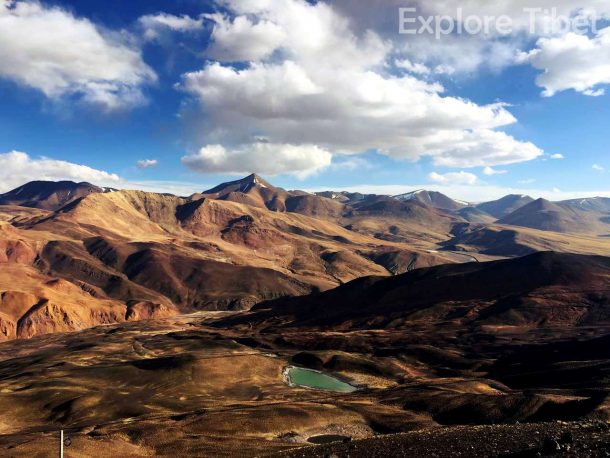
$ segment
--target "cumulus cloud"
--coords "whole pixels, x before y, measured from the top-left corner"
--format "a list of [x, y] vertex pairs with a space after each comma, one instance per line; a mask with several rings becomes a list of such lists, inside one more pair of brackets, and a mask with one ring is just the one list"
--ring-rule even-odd
[[591, 167], [596, 171], [601, 172], [605, 172], [606, 168], [598, 164], [595, 164]]
[[140, 169], [144, 169], [153, 168], [157, 166], [158, 164], [158, 160], [154, 159], [146, 159], [144, 160], [140, 160], [136, 162], [136, 167]]
[[205, 16], [215, 23], [212, 35], [213, 43], [206, 53], [211, 57], [225, 62], [238, 61], [253, 61], [269, 57], [279, 47], [286, 36], [282, 28], [272, 22], [263, 20], [253, 23], [247, 16], [238, 16], [232, 21], [221, 13]]
[[178, 16], [166, 13], [160, 13], [152, 15], [144, 15], [137, 20], [144, 31], [143, 35], [146, 40], [156, 40], [164, 31], [187, 32], [191, 32], [203, 29], [205, 20], [201, 17], [197, 18], [192, 18], [186, 15]]
[[454, 132], [450, 136], [442, 137], [434, 144], [431, 151], [435, 164], [452, 167], [469, 167], [505, 165], [532, 160], [543, 155], [543, 151], [532, 143], [518, 141], [503, 131], [485, 130], [464, 131]]
[[99, 170], [87, 166], [43, 157], [34, 159], [24, 152], [12, 151], [0, 155], [0, 192], [5, 192], [15, 188], [27, 182], [35, 180], [46, 180], [53, 181], [60, 180], [87, 181], [96, 184], [112, 186], [120, 182], [118, 175]]
[[557, 153], [558, 154], [554, 154], [550, 155], [550, 158], [554, 160], [561, 160], [565, 158], [563, 154]]
[[571, 33], [558, 37], [540, 39], [535, 49], [518, 57], [521, 62], [528, 62], [537, 69], [544, 71], [536, 78], [536, 84], [544, 89], [543, 96], [550, 97], [559, 92], [571, 89], [588, 96], [599, 96], [604, 95], [605, 89], [598, 86], [610, 84], [610, 26], [601, 30], [593, 37]]
[[[554, 9], [558, 16], [589, 17], [594, 9], [600, 16], [610, 13], [610, 6], [606, 0], [539, 0], [533, 4], [524, 0], [444, 0], [440, 1], [418, 0], [375, 0], [371, 8], [371, 2], [361, 2], [350, 0], [333, 0], [332, 4], [342, 14], [348, 17], [355, 26], [362, 29], [369, 28], [395, 41], [397, 52], [405, 58], [425, 64], [429, 68], [440, 67], [446, 69], [450, 69], [452, 73], [471, 73], [483, 68], [499, 71], [513, 64], [516, 53], [527, 46], [532, 37], [548, 36], [550, 31], [549, 14], [543, 14], [543, 9], [549, 12]], [[505, 35], [500, 28], [490, 27], [489, 33], [467, 34], [450, 34], [438, 39], [432, 34], [398, 35], [398, 8], [407, 6], [416, 8], [416, 12], [408, 15], [410, 17], [420, 15], [424, 17], [435, 16], [450, 17], [457, 23], [462, 19], [462, 27], [466, 18], [509, 17], [513, 34]], [[534, 15], [534, 20], [530, 21], [530, 12], [527, 8], [541, 8]]]
[[145, 100], [141, 90], [142, 85], [155, 81], [157, 75], [143, 61], [140, 51], [132, 47], [123, 35], [102, 31], [87, 19], [78, 18], [59, 7], [46, 7], [36, 2], [0, 0], [0, 77], [37, 89], [50, 98], [55, 99], [71, 95], [78, 95], [84, 100], [110, 110], [138, 104]]
[[[340, 14], [329, 4], [322, 2], [312, 4], [303, 0], [287, 0], [283, 2], [228, 1], [223, 2], [232, 14], [228, 17], [213, 15], [219, 35], [214, 32], [210, 52], [217, 61], [206, 64], [201, 70], [184, 74], [181, 87], [199, 99], [203, 112], [200, 116], [207, 144], [250, 144], [261, 134], [274, 144], [315, 145], [334, 154], [356, 154], [374, 150], [390, 157], [415, 161], [424, 156], [432, 156], [436, 164], [457, 167], [493, 166], [530, 160], [543, 153], [534, 145], [520, 141], [498, 130], [517, 121], [503, 103], [479, 105], [464, 99], [444, 95], [441, 84], [419, 80], [424, 68], [405, 61], [400, 63], [411, 73], [397, 76], [387, 72], [387, 64], [393, 61], [394, 43], [371, 30], [354, 31], [350, 20]], [[259, 49], [252, 50], [253, 43], [246, 43], [242, 35], [260, 25], [266, 27], [259, 30]], [[226, 63], [243, 59], [239, 65]]]
[[477, 183], [478, 177], [474, 174], [462, 171], [458, 172], [453, 172], [444, 174], [440, 174], [436, 172], [433, 172], [428, 175], [428, 178], [432, 181], [438, 184], [445, 185], [473, 185]]
[[314, 145], [304, 145], [276, 144], [260, 142], [234, 149], [227, 149], [221, 145], [209, 145], [202, 148], [195, 154], [184, 156], [181, 161], [190, 169], [202, 173], [237, 173], [244, 174], [254, 172], [267, 175], [292, 174], [301, 178], [306, 177], [331, 165], [332, 156], [329, 152]]
[[[533, 3], [523, 0], [443, 0], [439, 1], [419, 0], [376, 0], [372, 9], [370, 2], [359, 2], [351, 0], [333, 0], [333, 6], [350, 19], [356, 27], [372, 29], [396, 42], [396, 51], [400, 57], [421, 63], [430, 68], [439, 66], [457, 74], [471, 74], [483, 68], [499, 71], [515, 64], [515, 57], [520, 51], [530, 49], [532, 39], [560, 37], [565, 33], [557, 22], [553, 23], [553, 17], [569, 17], [575, 21], [586, 21], [590, 25], [598, 20], [610, 17], [610, 3], [606, 0], [539, 0]], [[493, 25], [488, 33], [470, 34], [449, 34], [437, 40], [433, 34], [422, 34], [397, 36], [398, 26], [398, 8], [406, 6], [417, 8], [415, 13], [409, 14], [409, 18], [416, 15], [451, 17], [456, 23], [462, 19], [462, 27], [466, 18], [505, 17], [510, 19], [511, 33], [507, 35]], [[603, 89], [583, 89], [585, 95], [603, 95]], [[598, 21], [597, 26], [604, 23]], [[563, 65], [558, 63], [552, 67]]]

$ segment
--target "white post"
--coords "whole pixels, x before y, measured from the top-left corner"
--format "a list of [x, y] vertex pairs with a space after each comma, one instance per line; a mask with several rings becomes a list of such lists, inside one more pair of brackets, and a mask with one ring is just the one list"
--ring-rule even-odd
[[60, 445], [59, 454], [59, 458], [64, 458], [64, 432], [62, 429], [60, 432]]

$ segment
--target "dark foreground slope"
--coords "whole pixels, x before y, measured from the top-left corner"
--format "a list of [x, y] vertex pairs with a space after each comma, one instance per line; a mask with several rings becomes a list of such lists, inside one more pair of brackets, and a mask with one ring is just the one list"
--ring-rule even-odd
[[391, 278], [371, 277], [358, 279], [328, 292], [295, 298], [286, 298], [256, 306], [258, 313], [253, 319], [263, 322], [270, 320], [271, 325], [283, 327], [317, 327], [321, 328], [342, 327], [377, 329], [398, 328], [416, 323], [427, 324], [452, 323], [458, 325], [530, 326], [534, 327], [554, 325], [580, 326], [610, 321], [610, 258], [544, 252], [520, 258], [483, 263], [438, 266], [414, 271]]

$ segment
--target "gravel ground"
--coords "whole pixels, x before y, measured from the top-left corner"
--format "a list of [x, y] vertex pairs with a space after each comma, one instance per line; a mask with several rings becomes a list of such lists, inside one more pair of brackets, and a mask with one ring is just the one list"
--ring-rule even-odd
[[556, 422], [552, 423], [450, 427], [385, 436], [357, 441], [297, 449], [275, 455], [279, 457], [302, 458], [318, 457], [339, 458], [436, 457], [441, 458], [464, 457], [487, 457], [522, 458], [544, 456], [573, 457], [610, 457], [610, 424], [603, 422]]

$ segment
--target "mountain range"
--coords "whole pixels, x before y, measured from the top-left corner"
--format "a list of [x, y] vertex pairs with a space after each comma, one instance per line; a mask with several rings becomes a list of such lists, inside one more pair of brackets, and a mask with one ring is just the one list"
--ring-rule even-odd
[[419, 191], [398, 196], [367, 195], [358, 193], [285, 191], [255, 174], [188, 197], [104, 188], [85, 183], [59, 182], [31, 182], [0, 196], [0, 261], [5, 265], [0, 287], [4, 306], [0, 311], [0, 335], [6, 339], [80, 329], [99, 324], [158, 317], [203, 310], [246, 310], [264, 300], [328, 290], [360, 277], [398, 275], [421, 267], [516, 257], [542, 251], [610, 255], [610, 199], [585, 199], [554, 203], [522, 196], [508, 196], [497, 201], [475, 204], [461, 202], [437, 192]]

